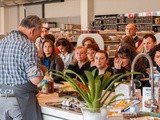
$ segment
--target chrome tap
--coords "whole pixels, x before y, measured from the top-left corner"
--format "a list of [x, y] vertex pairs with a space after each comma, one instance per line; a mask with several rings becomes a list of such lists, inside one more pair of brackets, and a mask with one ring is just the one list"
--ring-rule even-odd
[[[144, 57], [148, 59], [150, 67], [150, 72], [151, 76], [150, 80], [151, 78], [151, 112], [155, 112], [155, 108], [159, 107], [155, 105], [154, 100], [154, 76], [153, 67], [153, 63], [149, 55], [145, 53], [139, 53], [134, 59], [131, 66], [131, 72], [134, 72], [134, 67], [136, 63], [136, 62], [140, 57]], [[132, 99], [135, 95], [135, 86], [133, 78], [133, 74], [131, 74], [130, 87], [131, 87], [130, 92], [130, 96]]]

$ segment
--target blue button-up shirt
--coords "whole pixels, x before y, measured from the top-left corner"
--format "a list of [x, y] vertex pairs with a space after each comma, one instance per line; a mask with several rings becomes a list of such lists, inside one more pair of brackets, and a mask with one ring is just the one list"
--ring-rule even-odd
[[[37, 76], [41, 76], [40, 62], [40, 58], [39, 60], [37, 49], [34, 43], [30, 41], [27, 37], [18, 31], [14, 31], [6, 37], [4, 39], [0, 40], [0, 84], [4, 84], [13, 86], [15, 85], [27, 83], [29, 81], [33, 78]], [[0, 93], [10, 93], [10, 90], [0, 90]]]

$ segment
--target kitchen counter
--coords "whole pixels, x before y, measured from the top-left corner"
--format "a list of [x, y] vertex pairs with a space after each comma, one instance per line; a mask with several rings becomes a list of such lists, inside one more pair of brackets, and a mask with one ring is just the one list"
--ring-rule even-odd
[[57, 103], [61, 102], [66, 98], [62, 98], [58, 96], [58, 93], [53, 93], [51, 94], [40, 94], [37, 96], [40, 106], [41, 106], [42, 114], [44, 120], [83, 120], [83, 118], [82, 113], [80, 113], [73, 111], [62, 108], [59, 108], [51, 106], [46, 105], [46, 103]]
[[[61, 102], [66, 98], [59, 97], [58, 93], [55, 92], [51, 94], [38, 94], [37, 96], [39, 103], [40, 104], [43, 117], [44, 120], [83, 120], [83, 116], [81, 112], [78, 112], [81, 110], [75, 110], [75, 108], [73, 112], [73, 110], [63, 106], [58, 107], [51, 104], [56, 104]], [[55, 84], [54, 87], [58, 89], [64, 85], [61, 84]], [[51, 105], [46, 105], [46, 103], [48, 103]], [[111, 98], [114, 94], [110, 96]]]

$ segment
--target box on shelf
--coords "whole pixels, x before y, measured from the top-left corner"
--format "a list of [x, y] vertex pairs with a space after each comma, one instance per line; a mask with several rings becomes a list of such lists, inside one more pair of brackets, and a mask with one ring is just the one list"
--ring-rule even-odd
[[50, 28], [50, 31], [53, 32], [60, 32], [61, 29], [59, 28]]
[[56, 26], [56, 22], [46, 22], [48, 23], [44, 23], [43, 22], [42, 27], [51, 28], [55, 28]]

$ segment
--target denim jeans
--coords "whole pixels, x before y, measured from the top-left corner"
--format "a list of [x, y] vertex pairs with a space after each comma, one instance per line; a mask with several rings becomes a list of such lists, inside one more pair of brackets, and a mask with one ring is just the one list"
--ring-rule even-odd
[[22, 118], [20, 110], [16, 97], [0, 97], [0, 120], [22, 120]]

